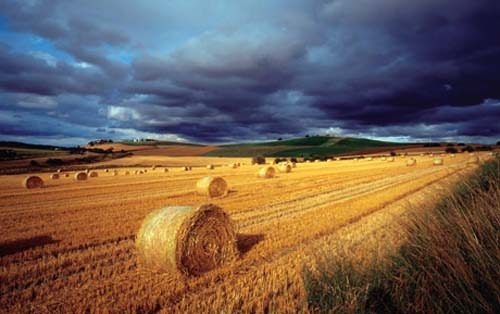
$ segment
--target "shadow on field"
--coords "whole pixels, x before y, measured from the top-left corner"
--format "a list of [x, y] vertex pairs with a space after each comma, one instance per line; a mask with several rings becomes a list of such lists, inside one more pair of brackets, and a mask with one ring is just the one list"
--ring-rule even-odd
[[254, 246], [264, 239], [264, 234], [237, 234], [237, 242], [238, 250], [239, 250], [241, 254], [245, 254], [247, 252]]
[[4, 256], [18, 253], [32, 248], [60, 242], [60, 240], [55, 240], [50, 236], [44, 235], [42, 236], [37, 236], [30, 238], [14, 240], [15, 241], [4, 242], [0, 243], [0, 257]]

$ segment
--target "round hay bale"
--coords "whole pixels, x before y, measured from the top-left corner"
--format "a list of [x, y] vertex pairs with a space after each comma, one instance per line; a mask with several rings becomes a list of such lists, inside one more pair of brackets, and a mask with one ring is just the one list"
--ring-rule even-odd
[[316, 158], [315, 163], [318, 163], [322, 161], [318, 159], [317, 159]]
[[270, 166], [266, 166], [259, 169], [258, 176], [262, 178], [272, 178], [275, 176], [275, 172], [276, 172], [274, 167]]
[[435, 155], [432, 153], [430, 153], [429, 156], [432, 157]]
[[66, 177], [69, 177], [69, 173], [65, 173], [64, 176], [64, 177], [68, 178]]
[[114, 176], [118, 176], [119, 175], [119, 171], [118, 170], [114, 170], [112, 175]]
[[296, 168], [296, 162], [292, 162], [292, 164], [291, 162], [292, 168]]
[[59, 179], [60, 177], [61, 176], [57, 173], [53, 173], [55, 174], [51, 174], [50, 179], [55, 180]]
[[184, 172], [185, 171], [189, 171], [189, 167], [183, 167]]
[[442, 158], [435, 158], [433, 161], [433, 165], [443, 165], [443, 163], [444, 163]]
[[85, 173], [89, 174], [90, 173], [90, 169], [86, 169], [85, 172]]
[[163, 171], [165, 173], [167, 173], [169, 171], [168, 168], [164, 168]]
[[371, 157], [367, 157], [366, 159], [367, 161], [371, 161], [374, 159]]
[[383, 157], [382, 156], [381, 161], [386, 161], [386, 159], [387, 158]]
[[143, 172], [146, 173], [149, 171], [146, 169], [144, 169]]
[[292, 166], [289, 164], [282, 164], [281, 166], [280, 164], [279, 171], [284, 173], [288, 173], [292, 171]]
[[214, 165], [210, 164], [205, 167], [210, 170], [214, 169]]
[[325, 160], [328, 162], [332, 162], [333, 160], [329, 158], [330, 159]]
[[394, 162], [395, 158], [394, 160], [394, 157], [389, 157], [388, 159], [387, 157], [387, 162]]
[[93, 171], [89, 173], [89, 177], [93, 178], [98, 177], [98, 172], [94, 171]]
[[74, 177], [75, 180], [78, 181], [82, 181], [87, 180], [88, 176], [86, 172], [77, 172]]
[[109, 172], [109, 169], [105, 169], [104, 172], [107, 173]]
[[228, 192], [228, 187], [226, 181], [222, 177], [214, 176], [215, 177], [210, 176], [206, 176], [197, 181], [196, 185], [196, 189], [199, 194], [207, 196], [212, 198], [217, 197], [225, 196]]
[[27, 176], [23, 181], [23, 187], [27, 188], [25, 189], [41, 188], [44, 186], [44, 182], [42, 178], [38, 176], [32, 175], [31, 176]]
[[310, 160], [306, 160], [306, 163], [310, 163], [311, 161]]
[[228, 165], [230, 166], [229, 167], [233, 169], [239, 168], [238, 167], [236, 163], [232, 163]]
[[239, 255], [234, 224], [230, 218], [219, 206], [208, 204], [195, 208], [188, 206], [178, 206], [166, 207], [153, 212], [146, 217], [137, 235], [136, 244], [139, 257], [146, 267], [165, 272], [178, 272], [187, 276], [197, 276], [237, 259]]
[[60, 173], [64, 170], [61, 169], [57, 169], [57, 172]]
[[407, 166], [415, 166], [416, 164], [416, 160], [413, 158], [411, 158], [407, 160], [406, 165]]
[[126, 170], [125, 175], [130, 175], [130, 173], [131, 172], [127, 171]]

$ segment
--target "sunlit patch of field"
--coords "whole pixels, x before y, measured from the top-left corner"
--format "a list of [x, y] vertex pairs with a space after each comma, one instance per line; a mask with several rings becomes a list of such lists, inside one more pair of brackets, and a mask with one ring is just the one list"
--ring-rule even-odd
[[[305, 294], [302, 282], [303, 265], [312, 264], [326, 252], [350, 249], [360, 258], [379, 247], [397, 246], [400, 240], [399, 235], [388, 227], [396, 219], [402, 219], [410, 203], [422, 202], [440, 187], [454, 182], [477, 165], [467, 164], [468, 154], [459, 154], [454, 158], [444, 155], [444, 166], [433, 166], [431, 157], [417, 157], [417, 166], [407, 167], [405, 158], [397, 157], [394, 162], [358, 160], [298, 164], [291, 173], [279, 173], [273, 180], [256, 177], [258, 166], [249, 166], [249, 159], [222, 159], [206, 157], [172, 157], [136, 156], [131, 165], [124, 157], [118, 175], [98, 169], [99, 177], [76, 183], [72, 176], [50, 181], [49, 174], [39, 174], [46, 182], [46, 188], [27, 191], [21, 187], [22, 175], [0, 177], [0, 227], [2, 231], [0, 250], [0, 303], [6, 312], [76, 312], [109, 310], [113, 312], [187, 312], [191, 313], [224, 312], [296, 312], [306, 309]], [[169, 205], [195, 205], [212, 201], [228, 212], [238, 227], [238, 243], [242, 256], [235, 262], [195, 278], [184, 280], [173, 274], [158, 274], [145, 269], [137, 260], [134, 238], [145, 216], [153, 210]], [[230, 187], [230, 193], [224, 198], [210, 200], [195, 193], [195, 182], [207, 174], [224, 176]], [[215, 162], [221, 160], [220, 164], [236, 161], [246, 161], [246, 165], [236, 169], [220, 166], [212, 170], [201, 167], [185, 172], [179, 167], [186, 164], [201, 165]], [[165, 173], [161, 167], [143, 174], [134, 174], [135, 170], [144, 170], [144, 167], [129, 167], [139, 161], [148, 164], [169, 164], [169, 171]]]
[[100, 167], [108, 165], [109, 166], [123, 167], [142, 166], [148, 166], [159, 165], [167, 167], [181, 167], [185, 166], [204, 167], [209, 164], [220, 166], [238, 162], [243, 163], [250, 164], [250, 158], [228, 158], [214, 157], [192, 156], [185, 157], [165, 156], [155, 155], [150, 156], [146, 155], [136, 155], [129, 157], [112, 160], [90, 164], [86, 165], [89, 167]]

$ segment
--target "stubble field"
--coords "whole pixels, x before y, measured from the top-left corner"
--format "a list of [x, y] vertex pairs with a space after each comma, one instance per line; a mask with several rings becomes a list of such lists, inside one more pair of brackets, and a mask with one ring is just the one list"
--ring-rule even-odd
[[[120, 168], [117, 176], [99, 170], [99, 177], [76, 183], [72, 175], [51, 181], [48, 174], [40, 174], [47, 185], [41, 189], [25, 190], [21, 185], [23, 175], [0, 177], [0, 228], [2, 235], [0, 246], [0, 310], [7, 313], [20, 312], [52, 313], [63, 312], [184, 312], [188, 313], [235, 312], [306, 312], [302, 273], [305, 265], [314, 265], [316, 260], [339, 251], [348, 251], [359, 258], [394, 247], [401, 241], [397, 231], [390, 227], [404, 216], [406, 210], [430, 199], [438, 190], [451, 184], [476, 167], [467, 163], [469, 155], [459, 154], [453, 158], [445, 155], [443, 166], [432, 166], [433, 157], [417, 157], [417, 166], [407, 167], [405, 158], [398, 156], [393, 163], [380, 160], [352, 160], [316, 163], [301, 163], [290, 173], [277, 173], [277, 178], [265, 179], [255, 176], [259, 166], [244, 165], [236, 169], [221, 166], [211, 170], [201, 167], [186, 172], [174, 167], [166, 173], [160, 168], [136, 175], [133, 170], [145, 168]], [[186, 279], [175, 274], [151, 272], [138, 261], [134, 242], [136, 233], [146, 215], [156, 209], [173, 205], [197, 205], [212, 202], [223, 208], [236, 223], [241, 257], [236, 261], [200, 276]], [[219, 175], [225, 178], [231, 191], [225, 198], [211, 199], [195, 194], [195, 184], [197, 180], [206, 175]]]

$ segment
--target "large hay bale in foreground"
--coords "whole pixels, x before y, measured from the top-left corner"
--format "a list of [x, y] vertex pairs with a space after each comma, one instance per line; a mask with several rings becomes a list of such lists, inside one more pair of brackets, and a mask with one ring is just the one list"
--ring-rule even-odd
[[406, 163], [406, 166], [415, 166], [416, 164], [416, 160], [413, 158], [409, 159], [408, 159]]
[[237, 247], [234, 225], [229, 216], [219, 207], [208, 203], [197, 208], [186, 206], [178, 206], [166, 207], [153, 212], [146, 217], [137, 235], [136, 242], [139, 257], [146, 266], [164, 272], [179, 272], [185, 275], [200, 275], [224, 264], [234, 261], [239, 255]]
[[210, 197], [218, 197], [225, 196], [228, 192], [228, 187], [226, 181], [222, 177], [214, 176], [215, 177], [210, 176], [206, 176], [197, 181], [196, 185], [196, 189], [199, 194], [204, 195]]
[[86, 172], [77, 172], [74, 177], [75, 180], [78, 181], [82, 181], [87, 180], [88, 175], [87, 174]]
[[272, 178], [275, 176], [275, 172], [276, 172], [274, 167], [270, 166], [266, 166], [259, 169], [258, 176], [262, 178]]
[[442, 158], [435, 158], [433, 161], [433, 165], [443, 165], [443, 163], [444, 163]]
[[279, 171], [281, 172], [288, 173], [292, 171], [292, 166], [289, 164], [283, 164], [279, 166]]
[[98, 177], [98, 172], [94, 171], [93, 171], [89, 173], [89, 177], [93, 178]]
[[26, 189], [41, 188], [44, 186], [44, 182], [42, 178], [38, 176], [32, 175], [31, 176], [27, 176], [23, 181], [23, 187], [28, 188]]
[[50, 179], [54, 180], [58, 180], [60, 177], [61, 176], [57, 173], [53, 173], [55, 174], [51, 174]]

